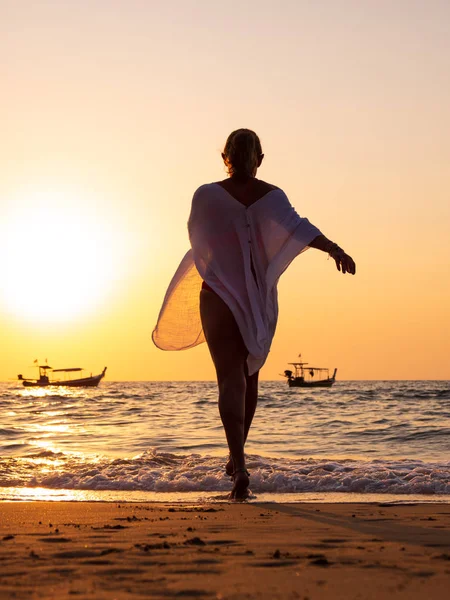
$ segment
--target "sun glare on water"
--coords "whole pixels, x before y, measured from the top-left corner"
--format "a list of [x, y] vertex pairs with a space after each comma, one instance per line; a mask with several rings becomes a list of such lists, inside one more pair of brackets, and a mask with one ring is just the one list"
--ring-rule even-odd
[[96, 207], [95, 199], [80, 198], [76, 193], [61, 192], [42, 192], [18, 198], [3, 215], [0, 231], [0, 254], [3, 263], [0, 292], [0, 300], [8, 312], [23, 320], [39, 323], [70, 321], [94, 309], [109, 293], [123, 266], [124, 260], [120, 250], [119, 232], [113, 230], [106, 214]]

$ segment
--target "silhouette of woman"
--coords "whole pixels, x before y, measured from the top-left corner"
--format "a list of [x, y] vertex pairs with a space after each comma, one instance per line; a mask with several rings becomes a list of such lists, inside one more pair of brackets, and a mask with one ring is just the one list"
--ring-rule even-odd
[[264, 157], [260, 141], [255, 132], [240, 128], [228, 136], [222, 155], [229, 176], [225, 180], [201, 186], [194, 194], [188, 225], [191, 248], [183, 259], [168, 288], [153, 336], [154, 343], [164, 350], [178, 350], [192, 347], [206, 340], [216, 371], [219, 395], [219, 410], [230, 452], [226, 472], [234, 479], [230, 498], [242, 500], [248, 497], [249, 474], [246, 468], [244, 449], [257, 404], [259, 370], [266, 360], [275, 330], [278, 315], [277, 284], [280, 276], [295, 257], [309, 247], [326, 252], [333, 258], [339, 272], [355, 274], [355, 262], [338, 245], [327, 238], [305, 218], [298, 215], [281, 189], [255, 177]]

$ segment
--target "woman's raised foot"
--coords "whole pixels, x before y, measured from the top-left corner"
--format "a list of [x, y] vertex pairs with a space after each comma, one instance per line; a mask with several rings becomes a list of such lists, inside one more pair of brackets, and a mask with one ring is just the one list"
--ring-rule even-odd
[[230, 454], [229, 459], [225, 467], [226, 474], [231, 477], [233, 476], [234, 470], [234, 464], [232, 458]]

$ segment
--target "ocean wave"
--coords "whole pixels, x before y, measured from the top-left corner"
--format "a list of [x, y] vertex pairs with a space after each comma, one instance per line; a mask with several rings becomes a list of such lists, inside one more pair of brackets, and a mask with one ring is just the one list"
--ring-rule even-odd
[[[35, 487], [53, 489], [84, 490], [111, 490], [166, 492], [204, 492], [229, 491], [231, 479], [224, 474], [224, 459], [216, 456], [193, 454], [173, 454], [152, 449], [132, 458], [112, 459], [100, 456], [87, 458], [83, 456], [46, 451], [25, 457], [0, 459], [0, 487]], [[426, 463], [415, 459], [362, 461], [354, 460], [269, 458], [250, 454], [247, 459], [247, 465], [251, 473], [251, 488], [254, 493], [280, 493], [343, 492], [365, 494], [386, 494], [445, 495], [450, 494], [450, 462], [440, 463]]]
[[[213, 382], [106, 382], [97, 388], [54, 390], [25, 389], [14, 384], [0, 384], [2, 420], [0, 431], [0, 456], [11, 458], [27, 458], [41, 448], [88, 455], [101, 454], [100, 462], [106, 465], [107, 457], [134, 456], [150, 447], [178, 454], [191, 453], [218, 455], [226, 452], [226, 442], [217, 407], [217, 385]], [[449, 382], [440, 381], [338, 382], [330, 389], [289, 389], [285, 382], [261, 382], [259, 404], [249, 437], [248, 451], [256, 455], [282, 456], [290, 460], [305, 455], [319, 461], [325, 456], [359, 460], [410, 458], [414, 460], [439, 463], [448, 460], [450, 449], [450, 417]], [[259, 470], [252, 479], [259, 477], [260, 485], [269, 485], [272, 480]], [[75, 466], [71, 476], [75, 480], [79, 466]], [[289, 489], [294, 486], [293, 476], [286, 484]], [[338, 486], [338, 470], [332, 484]], [[71, 465], [64, 459], [67, 469], [71, 473]], [[222, 473], [218, 463], [216, 473]], [[217, 466], [211, 463], [213, 473]], [[301, 485], [310, 484], [310, 478]]]

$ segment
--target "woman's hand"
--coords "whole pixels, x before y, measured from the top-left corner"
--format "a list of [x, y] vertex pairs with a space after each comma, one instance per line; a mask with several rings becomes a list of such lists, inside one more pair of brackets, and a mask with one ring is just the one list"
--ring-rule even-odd
[[348, 273], [355, 274], [356, 270], [356, 266], [355, 263], [351, 257], [343, 251], [340, 247], [336, 245], [329, 253], [329, 254], [335, 261], [338, 271], [342, 271], [343, 274]]
[[343, 251], [338, 245], [327, 238], [322, 234], [320, 234], [309, 243], [309, 246], [323, 251], [327, 253], [335, 260], [337, 269], [344, 274], [346, 273], [355, 274], [356, 270], [356, 265], [352, 258]]

